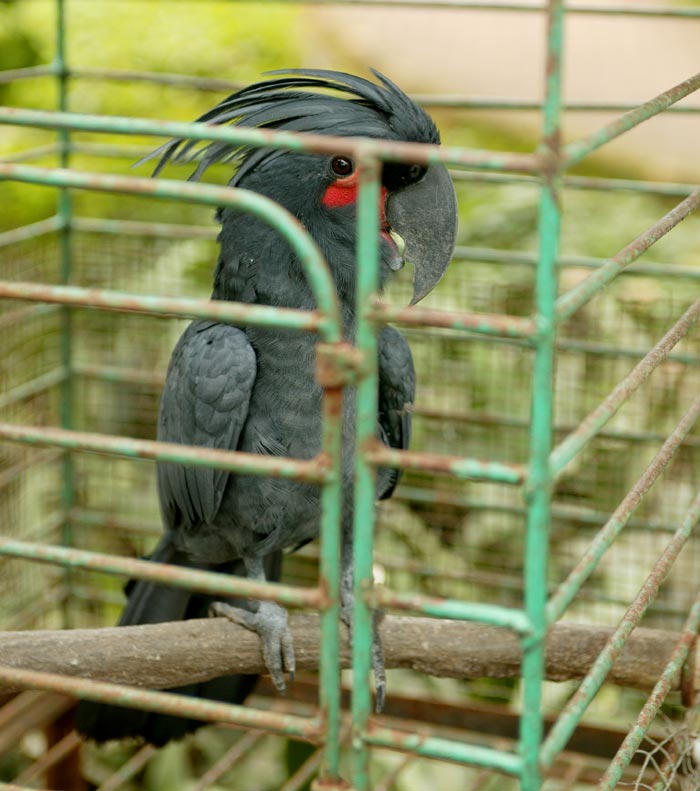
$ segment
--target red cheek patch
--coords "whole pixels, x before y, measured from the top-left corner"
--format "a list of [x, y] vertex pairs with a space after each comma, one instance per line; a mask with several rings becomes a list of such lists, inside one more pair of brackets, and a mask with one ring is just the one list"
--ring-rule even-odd
[[356, 202], [357, 198], [357, 171], [344, 178], [341, 178], [332, 183], [326, 190], [322, 199], [322, 204], [329, 208], [339, 208]]
[[[328, 208], [339, 208], [356, 203], [358, 195], [358, 184], [357, 171], [351, 175], [345, 178], [338, 179], [326, 189], [322, 198], [322, 204]], [[379, 206], [379, 213], [381, 222], [385, 222], [385, 204], [387, 193], [386, 189], [383, 185], [380, 189]]]

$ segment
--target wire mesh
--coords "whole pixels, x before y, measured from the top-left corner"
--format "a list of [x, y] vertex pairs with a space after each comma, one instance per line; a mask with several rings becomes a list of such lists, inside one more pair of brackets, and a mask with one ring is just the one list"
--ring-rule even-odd
[[[523, 604], [526, 507], [516, 487], [408, 470], [394, 499], [380, 508], [375, 567], [389, 589], [518, 608]], [[525, 464], [529, 454], [533, 351], [527, 340], [495, 339], [446, 328], [406, 328], [416, 361], [419, 389], [414, 418], [414, 446], [422, 451]], [[696, 228], [689, 223], [653, 249], [656, 262], [633, 266], [562, 325], [556, 340], [554, 444], [569, 434], [692, 303], [697, 281]], [[563, 472], [552, 491], [548, 583], [553, 593], [648, 463], [699, 389], [698, 338], [690, 335]], [[71, 234], [71, 284], [164, 296], [206, 297], [211, 264], [215, 260], [214, 227], [205, 210], [128, 197], [120, 206], [124, 218], [189, 225], [185, 231], [90, 226], [90, 218], [105, 219], [108, 199], [76, 192], [73, 207], [80, 218]], [[528, 318], [535, 310], [534, 268], [538, 222], [538, 181], [510, 175], [503, 181], [460, 171], [457, 183], [463, 217], [456, 259], [441, 289], [429, 298], [428, 307]], [[71, 366], [75, 429], [151, 440], [168, 354], [185, 323], [145, 315], [72, 310]], [[676, 458], [576, 597], [565, 617], [606, 626], [616, 626], [673, 533], [698, 487], [697, 430], [684, 439]], [[73, 453], [75, 488], [69, 517], [74, 546], [120, 555], [142, 556], [160, 529], [152, 462]], [[689, 189], [628, 180], [640, 193], [619, 193], [613, 180], [575, 176], [563, 181], [564, 216], [559, 272], [561, 293], [577, 286], [589, 271], [668, 211]], [[2, 301], [3, 354], [0, 360], [0, 403], [3, 421], [41, 426], [60, 424], [60, 387], [66, 376], [61, 350], [62, 314], [57, 306]], [[69, 623], [95, 626], [114, 621], [121, 598], [121, 582], [92, 572], [56, 569], [2, 558], [4, 630], [59, 626], [68, 612]], [[27, 540], [59, 544], [63, 528], [61, 491], [63, 453], [5, 442], [0, 447], [0, 522], [3, 534]], [[186, 755], [212, 784], [243, 760], [230, 786], [257, 774], [281, 743], [267, 736], [263, 761], [254, 757], [260, 746], [257, 733], [240, 736], [223, 730], [214, 749], [196, 736]], [[55, 231], [0, 246], [2, 280], [61, 283], [61, 233]], [[699, 547], [691, 539], [645, 619], [645, 625], [680, 631], [694, 599]], [[518, 708], [522, 690], [509, 680], [427, 681], [405, 671], [395, 671], [403, 686], [435, 701], [493, 701]], [[89, 752], [86, 772], [101, 787], [148, 787], [148, 768], [159, 759], [147, 749], [132, 754], [122, 749], [111, 761]], [[373, 770], [384, 787], [417, 788], [428, 782], [436, 763], [375, 749]], [[422, 722], [404, 717], [381, 726], [495, 749], [514, 750], [516, 733], [506, 743], [468, 728], [446, 730], [425, 716]], [[50, 748], [22, 745], [7, 777], [21, 783], [47, 774], [43, 762], [76, 748], [67, 736]], [[551, 768], [551, 788], [591, 787], [604, 773], [563, 754]], [[137, 145], [123, 147], [119, 159], [102, 159], [83, 132], [74, 134], [72, 162], [105, 171], [121, 170], [121, 162], [138, 158]], [[443, 787], [507, 788], [511, 782], [490, 771], [451, 766], [442, 777]], [[318, 549], [311, 545], [286, 562], [286, 581], [311, 585], [317, 576]], [[640, 706], [638, 693], [615, 693], [616, 718], [621, 722]], [[559, 712], [570, 689], [545, 683], [543, 709]], [[318, 753], [288, 772], [285, 788], [302, 787]], [[388, 293], [391, 304], [406, 305], [411, 286], [405, 277]], [[625, 8], [630, 13], [692, 16], [693, 9]], [[606, 717], [612, 705], [597, 698], [590, 716]], [[71, 109], [94, 110], [76, 88]], [[6, 182], [9, 199], [35, 187]], [[40, 145], [54, 136], [34, 130], [28, 143]], [[503, 11], [535, 11], [535, 6], [500, 4]], [[609, 13], [612, 9], [572, 7], [572, 13]], [[253, 703], [285, 709], [284, 704], [264, 698]], [[280, 773], [259, 781], [278, 788]], [[466, 107], [489, 106], [488, 102], [458, 100]], [[73, 85], [92, 75], [77, 68]], [[456, 104], [433, 97], [425, 97], [429, 104]], [[467, 8], [494, 4], [442, 3]], [[38, 162], [49, 153], [44, 149], [31, 156]], [[664, 200], [653, 192], [681, 195]]]

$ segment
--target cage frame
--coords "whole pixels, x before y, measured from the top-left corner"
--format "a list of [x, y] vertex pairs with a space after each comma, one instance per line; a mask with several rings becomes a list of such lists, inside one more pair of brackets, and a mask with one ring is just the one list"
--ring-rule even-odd
[[[357, 410], [354, 562], [356, 603], [352, 664], [355, 679], [369, 679], [372, 608], [384, 606], [418, 615], [486, 623], [514, 631], [522, 643], [523, 704], [518, 749], [512, 752], [433, 737], [410, 736], [372, 722], [370, 684], [355, 684], [352, 701], [353, 789], [369, 790], [369, 747], [380, 746], [497, 770], [518, 778], [524, 791], [540, 789], [544, 773], [562, 750], [700, 517], [700, 498], [694, 501], [639, 594], [551, 732], [545, 738], [541, 706], [547, 629], [561, 616], [679, 446], [700, 413], [700, 398], [689, 409], [636, 489], [599, 532], [588, 553], [550, 598], [546, 588], [552, 486], [564, 469], [692, 328], [700, 312], [698, 300], [609, 396], [560, 443], [553, 442], [553, 376], [557, 328], [700, 205], [700, 189], [693, 190], [672, 211], [565, 294], [557, 294], [561, 209], [558, 197], [568, 169], [615, 138], [665, 110], [700, 87], [700, 73], [645, 102], [587, 136], [562, 148], [560, 137], [563, 26], [566, 13], [606, 13], [700, 17], [700, 10], [564, 5], [563, 0], [521, 4], [442, 0], [421, 5], [542, 13], [547, 17], [547, 65], [540, 146], [531, 154], [434, 147], [126, 118], [78, 115], [68, 111], [68, 83], [74, 76], [66, 51], [66, 0], [57, 0], [56, 58], [52, 64], [0, 75], [6, 81], [52, 74], [59, 88], [57, 113], [0, 108], [0, 123], [57, 130], [60, 168], [43, 168], [0, 160], [0, 178], [59, 188], [56, 217], [0, 236], [0, 246], [29, 235], [58, 231], [61, 242], [61, 286], [0, 281], [0, 298], [62, 306], [61, 428], [37, 428], [0, 423], [0, 440], [65, 449], [62, 502], [65, 513], [62, 548], [1, 538], [0, 555], [168, 582], [213, 592], [250, 596], [321, 610], [323, 644], [318, 715], [310, 719], [270, 712], [265, 716], [247, 707], [177, 700], [169, 693], [136, 691], [117, 685], [0, 666], [0, 679], [33, 688], [66, 691], [95, 700], [129, 700], [153, 711], [173, 711], [318, 739], [324, 744], [318, 790], [340, 789], [339, 572], [340, 438], [339, 410], [344, 387], [356, 386]], [[323, 452], [311, 461], [250, 458], [243, 454], [75, 432], [71, 412], [71, 306], [101, 309], [286, 327], [320, 332], [317, 379], [324, 389]], [[246, 581], [72, 549], [69, 512], [74, 502], [72, 453], [82, 451], [201, 464], [239, 472], [287, 476], [320, 483], [323, 493], [319, 586], [307, 589]], [[378, 252], [376, 210], [381, 162], [441, 163], [495, 175], [522, 174], [540, 181], [539, 246], [535, 272], [535, 313], [529, 318], [462, 312], [452, 314], [423, 308], [393, 309], [376, 302]], [[107, 190], [214, 205], [237, 205], [274, 224], [297, 250], [313, 285], [319, 308], [310, 312], [184, 299], [169, 299], [70, 286], [71, 230], [75, 226], [70, 189]], [[377, 388], [376, 353], [377, 328], [390, 320], [411, 326], [441, 327], [526, 343], [534, 352], [530, 429], [530, 453], [527, 465], [388, 449], [373, 444]], [[406, 469], [423, 469], [475, 480], [498, 481], [521, 487], [527, 510], [523, 609], [519, 609], [372, 589], [372, 560], [374, 513], [373, 469], [386, 464]], [[236, 189], [71, 171], [71, 131], [92, 131], [226, 141], [319, 153], [343, 151], [359, 162], [357, 332], [354, 348], [343, 342], [332, 281], [313, 239], [281, 209], [262, 197]], [[695, 601], [670, 662], [598, 789], [613, 789], [691, 651], [700, 623], [700, 605]]]

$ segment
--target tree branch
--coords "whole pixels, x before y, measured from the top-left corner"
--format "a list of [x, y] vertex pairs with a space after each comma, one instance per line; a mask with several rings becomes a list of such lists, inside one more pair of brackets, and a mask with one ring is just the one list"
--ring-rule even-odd
[[[114, 628], [0, 633], [0, 664], [21, 668], [154, 688], [164, 689], [232, 673], [265, 673], [257, 635], [220, 618]], [[412, 668], [434, 676], [463, 678], [519, 676], [521, 655], [518, 638], [507, 630], [474, 623], [422, 618], [386, 616], [380, 627], [387, 668]], [[584, 676], [613, 630], [583, 624], [561, 623], [554, 626], [547, 639], [546, 678], [560, 681]], [[651, 689], [659, 677], [680, 635], [673, 632], [640, 628], [635, 631], [608, 678], [623, 686]], [[304, 671], [318, 669], [320, 640], [319, 617], [310, 613], [290, 615], [290, 627], [294, 637], [297, 668]], [[344, 627], [340, 661], [344, 667], [350, 666], [350, 654]], [[0, 692], [14, 689], [0, 681]], [[674, 679], [674, 689], [680, 688], [680, 678]]]

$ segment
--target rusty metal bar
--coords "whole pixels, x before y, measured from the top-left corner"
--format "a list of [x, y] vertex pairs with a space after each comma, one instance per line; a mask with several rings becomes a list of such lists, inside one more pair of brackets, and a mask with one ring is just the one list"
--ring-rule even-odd
[[104, 782], [95, 791], [117, 791], [122, 786], [144, 767], [157, 750], [153, 745], [146, 744], [135, 753], [115, 772]]
[[[359, 157], [364, 152], [383, 160], [427, 165], [436, 162], [461, 166], [467, 168], [536, 173], [540, 167], [539, 159], [536, 155], [424, 144], [300, 133], [245, 127], [235, 127], [202, 123], [183, 123], [124, 117], [55, 112], [5, 107], [0, 107], [0, 124], [56, 129], [179, 138], [206, 141], [220, 141], [262, 147], [327, 154], [346, 154]], [[182, 187], [187, 187], [184, 182], [176, 182]]]
[[[625, 615], [597, 658], [593, 666], [565, 707], [561, 715], [543, 743], [540, 757], [543, 767], [551, 766], [557, 755], [566, 745], [577, 725], [583, 713], [604, 682], [614, 662], [620, 654], [632, 632], [642, 618], [669, 572], [673, 563], [700, 520], [700, 495], [697, 495], [688, 510], [684, 519], [671, 540], [666, 546], [640, 590], [631, 603]], [[693, 617], [699, 614], [693, 609]]]
[[666, 109], [676, 102], [700, 88], [700, 72], [642, 104], [588, 136], [564, 147], [562, 165], [563, 169], [568, 169], [605, 144]]
[[700, 207], [700, 189], [690, 195], [656, 223], [570, 291], [558, 298], [556, 307], [557, 321], [561, 322], [567, 319], [621, 273], [623, 269], [642, 255], [654, 244], [694, 211]]
[[481, 622], [513, 630], [523, 635], [531, 634], [532, 628], [529, 619], [522, 610], [484, 603], [470, 602], [418, 594], [394, 592], [384, 588], [376, 588], [366, 597], [374, 607], [385, 607], [435, 618]]
[[522, 483], [526, 476], [526, 468], [522, 465], [512, 464], [425, 452], [396, 450], [373, 442], [371, 446], [366, 452], [366, 458], [375, 466], [384, 466], [428, 472], [445, 473], [459, 479], [498, 481], [515, 485]]
[[673, 681], [678, 675], [689, 656], [691, 649], [695, 642], [700, 624], [700, 594], [698, 594], [691, 608], [683, 628], [683, 632], [677, 643], [665, 669], [641, 710], [635, 724], [628, 733], [613, 760], [597, 786], [595, 791], [613, 791], [621, 778], [624, 770], [629, 764], [648, 732], [654, 719], [672, 688]]
[[[252, 731], [245, 734], [222, 755], [197, 781], [190, 791], [206, 791], [251, 750], [258, 742], [264, 738], [265, 734], [261, 732]], [[101, 788], [96, 791], [109, 791]]]
[[16, 425], [11, 423], [0, 422], [0, 439], [34, 445], [58, 446], [71, 450], [78, 450], [137, 459], [146, 459], [202, 466], [248, 474], [292, 478], [312, 483], [324, 483], [329, 476], [323, 455], [310, 460], [265, 456], [260, 454], [212, 449], [166, 442], [137, 439], [49, 427], [37, 427]]
[[547, 615], [550, 625], [559, 619], [570, 605], [582, 585], [598, 565], [604, 554], [627, 524], [643, 498], [669, 464], [682, 445], [683, 440], [688, 434], [700, 416], [700, 396], [698, 396], [669, 436], [637, 482], [631, 489], [590, 545], [583, 553], [576, 565], [547, 604]]
[[537, 332], [535, 322], [531, 319], [512, 316], [471, 312], [452, 312], [420, 307], [412, 307], [408, 308], [386, 305], [376, 300], [370, 312], [371, 320], [379, 322], [393, 322], [408, 326], [428, 326], [467, 331], [488, 335], [493, 335], [511, 338], [532, 338]]
[[605, 400], [580, 423], [579, 427], [554, 448], [550, 456], [550, 466], [554, 477], [560, 475], [571, 460], [598, 432], [616, 413], [623, 404], [667, 357], [669, 352], [689, 331], [700, 315], [700, 300], [696, 300], [668, 332], [614, 389]]
[[85, 288], [76, 286], [53, 286], [21, 281], [0, 281], [0, 299], [5, 298], [25, 301], [42, 302], [119, 312], [136, 313], [167, 317], [212, 319], [217, 321], [255, 326], [280, 326], [281, 322], [291, 329], [302, 331], [317, 331], [323, 333], [329, 322], [317, 311], [308, 311], [227, 301], [173, 298], [134, 294], [104, 289]]
[[262, 583], [247, 578], [130, 558], [70, 548], [33, 543], [0, 537], [0, 555], [117, 575], [149, 580], [173, 587], [184, 588], [213, 594], [275, 601], [289, 606], [319, 608], [325, 603], [323, 594], [317, 588], [304, 588], [276, 583]]
[[317, 741], [321, 736], [319, 720], [252, 708], [247, 706], [220, 703], [167, 692], [158, 692], [120, 685], [9, 667], [0, 664], [0, 679], [31, 689], [46, 689], [82, 698], [179, 716], [184, 716], [208, 722], [227, 723], [246, 728], [259, 728], [270, 732]]

